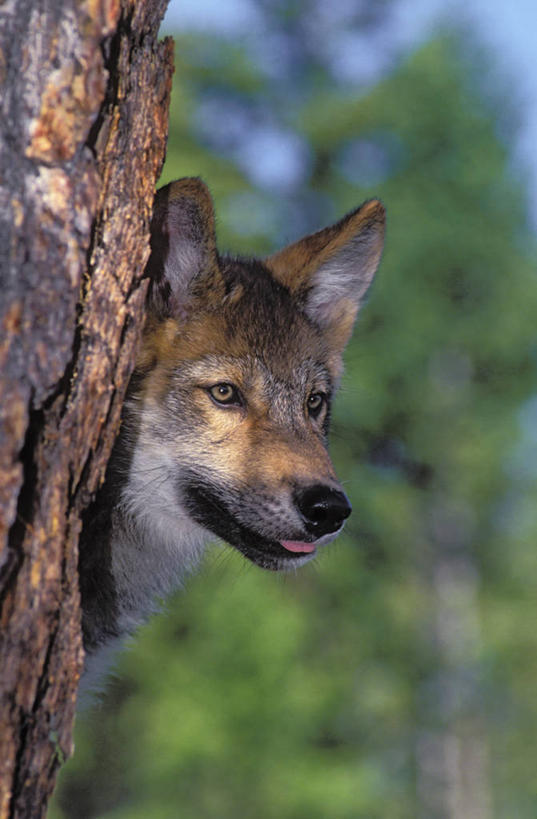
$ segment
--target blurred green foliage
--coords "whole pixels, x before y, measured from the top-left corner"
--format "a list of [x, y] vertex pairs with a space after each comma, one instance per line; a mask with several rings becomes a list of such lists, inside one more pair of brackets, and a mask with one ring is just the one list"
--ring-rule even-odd
[[[537, 780], [531, 753], [537, 728], [536, 532], [535, 402], [537, 285], [533, 238], [526, 225], [524, 194], [508, 176], [508, 147], [499, 141], [493, 109], [478, 92], [487, 66], [455, 37], [435, 38], [366, 93], [328, 80], [325, 68], [306, 58], [287, 89], [277, 86], [238, 43], [185, 34], [179, 38], [168, 156], [162, 182], [184, 175], [202, 175], [214, 191], [221, 247], [260, 254], [328, 223], [369, 196], [380, 195], [388, 209], [387, 243], [380, 273], [346, 356], [346, 375], [336, 406], [332, 443], [334, 459], [355, 508], [345, 533], [315, 564], [289, 577], [272, 576], [248, 565], [227, 547], [215, 547], [200, 574], [145, 628], [119, 662], [119, 675], [99, 706], [78, 718], [75, 758], [65, 768], [51, 813], [52, 819], [181, 819], [249, 817], [260, 819], [323, 819], [499, 816], [533, 819], [537, 814]], [[251, 131], [266, 123], [282, 129], [300, 145], [305, 171], [293, 184], [254, 186], [241, 154]], [[232, 128], [237, 116], [242, 142]], [[460, 813], [448, 811], [455, 798]]]

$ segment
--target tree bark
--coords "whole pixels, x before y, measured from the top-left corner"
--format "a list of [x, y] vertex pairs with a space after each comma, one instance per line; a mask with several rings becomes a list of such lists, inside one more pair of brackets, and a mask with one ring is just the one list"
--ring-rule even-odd
[[101, 481], [119, 423], [121, 405], [133, 363], [143, 317], [145, 286], [143, 272], [149, 251], [149, 224], [155, 184], [164, 158], [173, 55], [171, 41], [157, 42], [157, 32], [168, 0], [5, 0], [0, 9], [0, 245], [2, 249], [0, 316], [0, 819], [44, 816], [58, 767], [72, 753], [72, 725], [82, 658], [76, 548], [82, 512]]

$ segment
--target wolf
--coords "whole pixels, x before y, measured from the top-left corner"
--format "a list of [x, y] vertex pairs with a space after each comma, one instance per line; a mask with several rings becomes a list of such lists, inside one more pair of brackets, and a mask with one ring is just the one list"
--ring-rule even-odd
[[339, 533], [352, 508], [337, 479], [327, 449], [331, 404], [342, 373], [342, 353], [381, 258], [386, 211], [379, 200], [369, 200], [334, 224], [304, 238], [263, 260], [219, 255], [216, 245], [214, 208], [207, 186], [197, 177], [175, 181], [157, 192], [151, 228], [150, 287], [141, 347], [127, 393], [120, 430], [102, 487], [84, 517], [79, 558], [83, 637], [86, 655], [85, 685], [90, 688], [105, 670], [110, 654], [198, 564], [208, 540], [219, 538], [265, 570], [289, 571], [307, 562]]

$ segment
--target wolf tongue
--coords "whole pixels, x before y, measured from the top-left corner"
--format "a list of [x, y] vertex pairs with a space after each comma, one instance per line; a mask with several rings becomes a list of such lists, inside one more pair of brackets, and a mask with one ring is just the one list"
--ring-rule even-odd
[[299, 552], [305, 553], [314, 551], [316, 547], [314, 543], [310, 543], [295, 541], [280, 541], [282, 546], [289, 551], [298, 553]]

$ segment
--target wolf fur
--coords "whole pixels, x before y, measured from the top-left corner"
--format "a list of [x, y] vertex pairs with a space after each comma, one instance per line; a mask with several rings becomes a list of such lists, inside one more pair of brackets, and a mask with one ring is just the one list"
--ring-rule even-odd
[[216, 248], [214, 214], [210, 194], [201, 179], [181, 179], [157, 192], [152, 225], [152, 251], [148, 269], [151, 281], [144, 338], [125, 402], [121, 428], [101, 491], [85, 515], [80, 552], [80, 574], [87, 685], [91, 685], [112, 649], [137, 627], [198, 563], [208, 540], [220, 537], [262, 568], [285, 571], [302, 565], [339, 533], [351, 508], [335, 475], [327, 450], [330, 405], [342, 371], [341, 354], [382, 255], [385, 210], [379, 200], [368, 201], [332, 226], [303, 239], [264, 260], [220, 256]]

